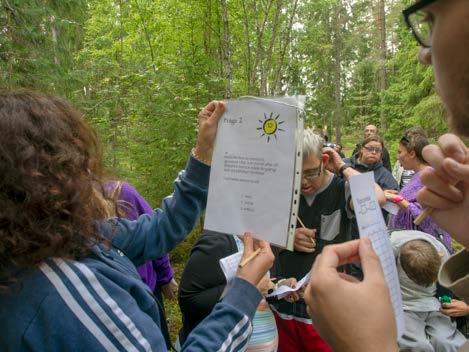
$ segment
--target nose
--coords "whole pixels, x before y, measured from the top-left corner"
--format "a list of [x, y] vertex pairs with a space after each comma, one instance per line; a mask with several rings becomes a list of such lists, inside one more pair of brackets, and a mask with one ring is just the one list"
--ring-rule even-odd
[[418, 53], [418, 58], [419, 62], [425, 65], [431, 65], [432, 63], [432, 55], [431, 48], [421, 48], [419, 54]]

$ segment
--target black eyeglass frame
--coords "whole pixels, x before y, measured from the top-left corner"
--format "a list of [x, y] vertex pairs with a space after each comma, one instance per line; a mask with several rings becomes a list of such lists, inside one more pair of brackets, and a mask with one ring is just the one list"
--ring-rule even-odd
[[421, 0], [405, 9], [402, 11], [406, 24], [411, 31], [414, 37], [421, 46], [426, 48], [430, 48], [431, 46], [423, 42], [423, 39], [419, 37], [411, 23], [410, 18], [411, 15], [420, 10], [421, 10], [431, 4], [438, 0]]
[[317, 172], [313, 174], [308, 174], [306, 175], [302, 174], [302, 178], [306, 179], [308, 181], [313, 181], [322, 174], [323, 170], [323, 161], [321, 160], [319, 165], [317, 169]]

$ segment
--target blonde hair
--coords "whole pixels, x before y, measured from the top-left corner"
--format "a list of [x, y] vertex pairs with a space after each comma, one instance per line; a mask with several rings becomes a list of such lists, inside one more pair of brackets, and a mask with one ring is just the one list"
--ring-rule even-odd
[[318, 134], [308, 127], [303, 133], [303, 158], [313, 155], [320, 159], [321, 159], [322, 155], [322, 151], [324, 143], [324, 139]]

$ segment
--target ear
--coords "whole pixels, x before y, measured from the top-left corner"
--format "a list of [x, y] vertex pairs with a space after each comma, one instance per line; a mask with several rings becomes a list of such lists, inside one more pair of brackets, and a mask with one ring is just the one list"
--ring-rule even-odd
[[322, 157], [322, 161], [324, 166], [326, 167], [328, 165], [330, 157], [328, 154], [323, 154]]
[[408, 153], [411, 158], [414, 159], [416, 158], [416, 154], [415, 151], [411, 151]]

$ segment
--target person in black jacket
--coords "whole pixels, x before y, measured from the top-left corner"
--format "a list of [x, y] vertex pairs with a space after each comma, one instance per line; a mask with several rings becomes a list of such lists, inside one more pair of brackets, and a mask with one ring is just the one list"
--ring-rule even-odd
[[372, 135], [366, 138], [359, 144], [360, 148], [358, 152], [350, 158], [345, 160], [346, 163], [361, 173], [371, 171], [374, 173], [375, 182], [384, 190], [399, 190], [399, 187], [391, 172], [383, 165], [382, 158], [382, 154], [384, 150], [384, 144], [382, 138], [376, 135]]
[[[350, 237], [349, 226], [352, 215], [351, 200], [346, 183], [349, 178], [360, 173], [344, 163], [344, 162], [335, 150], [329, 147], [323, 148], [324, 140], [310, 129], [304, 130], [301, 193], [298, 214], [305, 228], [299, 225], [295, 232], [294, 251], [282, 250], [274, 253], [276, 258], [271, 271], [275, 277], [294, 277], [298, 280], [310, 271], [312, 265], [323, 249], [329, 245], [348, 241]], [[301, 299], [294, 303], [282, 301], [272, 303], [275, 309], [279, 340], [279, 351], [284, 352], [296, 351], [309, 352], [328, 352], [332, 350], [317, 332], [306, 310], [305, 302]], [[375, 185], [376, 194], [381, 205], [385, 202], [384, 194], [379, 187]]]
[[[208, 231], [204, 231], [195, 244], [192, 249], [181, 278], [178, 298], [183, 322], [183, 326], [179, 334], [179, 341], [182, 345], [191, 331], [209, 315], [215, 306], [224, 296], [230, 288], [227, 284], [225, 276], [219, 264], [220, 259], [243, 250], [243, 245], [238, 236], [221, 234]], [[264, 299], [257, 308], [253, 322], [253, 330], [248, 343], [246, 351], [255, 350], [253, 351], [273, 352], [277, 351], [278, 343], [278, 335], [274, 316], [267, 303]], [[274, 286], [267, 275], [257, 287], [264, 294]], [[291, 286], [296, 284], [296, 279], [290, 278], [283, 280], [279, 284]], [[292, 293], [284, 299], [292, 302], [299, 298], [299, 293]]]
[[[392, 172], [390, 160], [390, 156], [388, 151], [385, 147], [383, 142], [381, 156], [381, 160], [383, 165], [388, 171]], [[374, 125], [367, 125], [364, 130], [364, 139], [366, 139], [372, 136], [377, 135], [378, 135], [378, 130], [376, 126]], [[355, 156], [356, 157], [359, 153], [362, 147], [361, 144], [357, 144], [355, 148], [352, 152], [351, 159]]]

